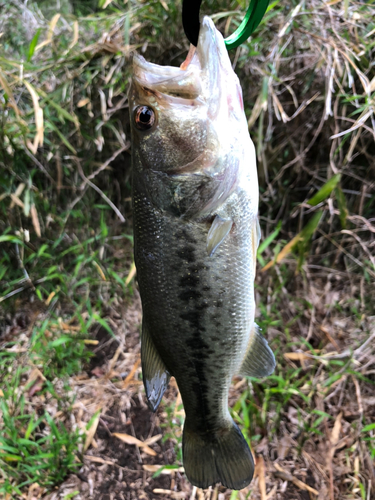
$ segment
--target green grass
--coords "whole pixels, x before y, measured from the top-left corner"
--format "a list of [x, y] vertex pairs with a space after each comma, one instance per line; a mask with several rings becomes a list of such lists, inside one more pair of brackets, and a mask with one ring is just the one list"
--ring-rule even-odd
[[1, 377], [2, 395], [0, 399], [1, 420], [0, 451], [0, 465], [1, 469], [0, 494], [21, 495], [22, 490], [35, 482], [44, 487], [50, 488], [59, 483], [65, 478], [67, 474], [78, 469], [80, 465], [77, 454], [78, 448], [82, 440], [82, 435], [79, 431], [64, 423], [61, 417], [56, 422], [47, 409], [50, 404], [67, 416], [71, 410], [73, 399], [67, 396], [65, 387], [62, 395], [55, 387], [53, 382], [45, 380], [39, 392], [39, 396], [44, 402], [44, 407], [31, 405], [27, 392], [32, 388], [27, 386], [22, 387], [22, 380], [27, 374], [28, 370], [22, 364], [18, 364], [16, 357], [6, 353], [1, 355], [0, 359], [3, 372]]

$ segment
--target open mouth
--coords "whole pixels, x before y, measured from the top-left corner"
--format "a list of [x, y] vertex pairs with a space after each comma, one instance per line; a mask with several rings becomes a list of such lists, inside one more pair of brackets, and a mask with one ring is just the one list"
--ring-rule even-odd
[[200, 70], [199, 65], [193, 63], [188, 66], [186, 70], [183, 70], [178, 67], [166, 66], [162, 66], [148, 62], [141, 56], [135, 55], [133, 61], [133, 68], [134, 74], [133, 78], [136, 83], [145, 89], [162, 93], [167, 95], [189, 99], [194, 99], [198, 97], [201, 91], [200, 74]]
[[221, 52], [225, 52], [224, 57], [229, 61], [223, 41], [221, 46], [217, 38], [215, 28], [213, 22], [209, 18], [205, 17], [202, 22], [200, 32], [197, 48], [193, 56], [189, 53], [187, 61], [181, 67], [163, 66], [148, 62], [141, 56], [135, 55], [133, 61], [134, 82], [145, 89], [176, 97], [187, 99], [195, 99], [203, 92], [209, 96], [211, 92], [211, 87], [217, 84], [218, 67], [221, 63], [222, 56]]

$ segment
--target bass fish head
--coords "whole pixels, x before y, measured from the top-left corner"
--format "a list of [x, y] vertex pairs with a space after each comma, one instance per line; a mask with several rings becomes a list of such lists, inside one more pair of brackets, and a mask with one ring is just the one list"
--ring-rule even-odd
[[[239, 166], [250, 141], [243, 106], [241, 87], [232, 67], [222, 36], [216, 29], [211, 19], [206, 16], [202, 22], [196, 51], [190, 63], [183, 66], [187, 69], [151, 64], [137, 54], [133, 61], [133, 76], [129, 96], [134, 161], [133, 170], [140, 172], [158, 174], [164, 186], [169, 182], [167, 191], [156, 204], [166, 205], [165, 197], [173, 197], [177, 214], [185, 215], [188, 206], [192, 212], [207, 212], [226, 199], [237, 183]], [[154, 187], [153, 197], [157, 197], [158, 188]], [[193, 202], [186, 199], [195, 195]], [[188, 182], [184, 188], [180, 187], [183, 182]], [[201, 192], [201, 196], [197, 196], [197, 190]]]

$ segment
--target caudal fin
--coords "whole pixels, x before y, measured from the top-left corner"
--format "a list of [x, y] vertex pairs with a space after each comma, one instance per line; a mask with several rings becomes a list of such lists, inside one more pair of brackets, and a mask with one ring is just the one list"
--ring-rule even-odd
[[192, 484], [200, 488], [206, 488], [219, 482], [231, 489], [238, 490], [247, 486], [253, 478], [254, 468], [254, 461], [250, 450], [238, 426], [232, 421], [231, 426], [220, 429], [215, 433], [211, 435], [203, 437], [195, 433], [185, 426], [183, 434], [183, 460], [186, 476]]

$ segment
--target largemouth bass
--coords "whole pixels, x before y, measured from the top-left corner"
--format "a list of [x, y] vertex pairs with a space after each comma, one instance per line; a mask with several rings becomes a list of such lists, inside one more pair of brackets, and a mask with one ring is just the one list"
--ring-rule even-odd
[[196, 53], [185, 69], [157, 66], [135, 55], [133, 65], [134, 72], [129, 97], [132, 132], [134, 237], [135, 260], [143, 310], [141, 349], [143, 379], [149, 407], [156, 411], [171, 376], [176, 378], [186, 413], [183, 435], [183, 459], [186, 475], [192, 484], [204, 488], [219, 482], [232, 489], [242, 489], [252, 480], [254, 466], [252, 455], [244, 437], [230, 415], [228, 408], [228, 393], [232, 377], [237, 374], [260, 377], [270, 374], [275, 366], [274, 356], [254, 322], [254, 282], [259, 231], [257, 219], [258, 205], [258, 186], [254, 146], [249, 136], [238, 78], [233, 71], [222, 36], [206, 16], [202, 21]]

